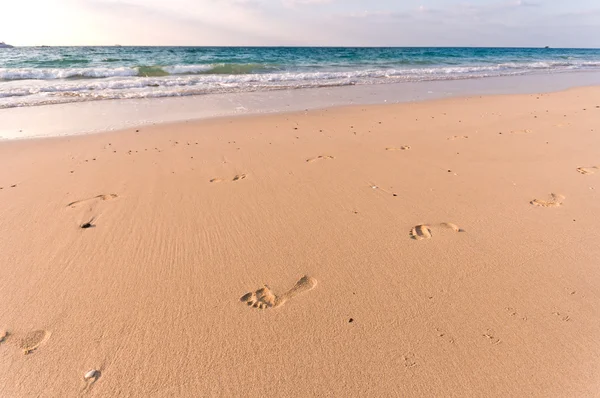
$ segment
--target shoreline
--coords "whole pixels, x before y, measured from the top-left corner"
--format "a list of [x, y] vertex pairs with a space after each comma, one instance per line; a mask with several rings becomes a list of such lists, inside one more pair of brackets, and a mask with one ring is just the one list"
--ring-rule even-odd
[[[176, 122], [194, 121], [225, 117], [256, 115], [269, 115], [308, 110], [318, 110], [349, 106], [413, 103], [448, 98], [460, 98], [484, 95], [500, 95], [546, 93], [566, 90], [572, 88], [600, 85], [600, 72], [584, 71], [560, 73], [458, 80], [348, 86], [222, 94], [212, 94], [204, 96], [177, 97], [136, 100], [110, 100], [70, 103], [17, 108], [0, 109], [0, 141], [25, 138], [41, 138], [45, 136], [69, 136], [127, 129]], [[35, 122], [43, 119], [43, 123]]]
[[223, 115], [208, 117], [152, 123], [120, 128], [61, 135], [35, 136], [10, 139], [0, 139], [0, 145], [13, 142], [28, 141], [66, 140], [91, 136], [110, 134], [117, 134], [125, 132], [140, 132], [150, 130], [163, 130], [180, 127], [190, 124], [197, 126], [222, 124], [234, 122], [255, 121], [263, 118], [274, 117], [287, 118], [305, 116], [311, 114], [327, 112], [347, 113], [360, 110], [364, 111], [369, 110], [391, 110], [400, 105], [421, 105], [442, 106], [446, 103], [452, 103], [482, 99], [490, 99], [514, 96], [540, 96], [565, 93], [580, 89], [593, 89], [600, 88], [600, 84], [591, 86], [576, 86], [557, 91], [539, 92], [520, 94], [498, 94], [476, 95], [454, 96], [403, 102], [362, 104], [349, 104], [320, 108], [275, 111], [266, 113], [254, 113], [230, 115]]
[[196, 126], [211, 126], [234, 122], [242, 123], [255, 121], [270, 117], [287, 118], [306, 116], [313, 114], [332, 112], [337, 113], [351, 113], [359, 110], [363, 111], [370, 110], [391, 111], [399, 105], [419, 105], [442, 106], [449, 104], [480, 99], [497, 99], [514, 96], [540, 96], [565, 93], [575, 90], [600, 88], [600, 84], [595, 86], [572, 87], [563, 90], [523, 94], [497, 94], [462, 96], [428, 99], [407, 102], [362, 104], [352, 104], [310, 109], [288, 111], [284, 110], [276, 112], [229, 115], [224, 115], [201, 118], [153, 123], [113, 129], [78, 133], [62, 135], [56, 135], [25, 137], [10, 139], [0, 139], [0, 145], [19, 142], [39, 142], [52, 141], [57, 142], [90, 136], [138, 132], [142, 133], [146, 131], [165, 130], [191, 125]]

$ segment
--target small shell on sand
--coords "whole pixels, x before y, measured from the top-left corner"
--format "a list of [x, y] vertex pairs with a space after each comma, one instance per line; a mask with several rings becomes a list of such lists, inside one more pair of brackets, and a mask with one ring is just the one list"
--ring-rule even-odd
[[86, 380], [93, 379], [97, 377], [98, 371], [94, 369], [92, 369], [85, 373], [84, 378]]

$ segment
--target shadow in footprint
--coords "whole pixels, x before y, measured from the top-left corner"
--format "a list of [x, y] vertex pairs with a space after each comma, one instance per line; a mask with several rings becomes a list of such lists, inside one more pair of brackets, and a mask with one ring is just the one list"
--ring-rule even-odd
[[94, 223], [93, 225], [94, 219], [93, 217], [91, 220], [79, 226], [81, 227], [79, 228], [84, 229], [95, 228], [96, 226]]

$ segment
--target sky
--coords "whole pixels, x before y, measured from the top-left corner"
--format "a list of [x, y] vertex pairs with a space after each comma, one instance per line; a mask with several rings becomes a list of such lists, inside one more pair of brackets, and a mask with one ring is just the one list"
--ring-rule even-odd
[[115, 0], [8, 0], [0, 3], [0, 40], [15, 45], [169, 45], [346, 46], [433, 46], [600, 47], [600, 0]]

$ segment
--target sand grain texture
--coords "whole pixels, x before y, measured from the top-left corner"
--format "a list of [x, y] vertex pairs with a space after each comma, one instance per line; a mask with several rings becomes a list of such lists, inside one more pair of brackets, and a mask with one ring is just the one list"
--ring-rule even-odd
[[[180, 397], [243, 396], [304, 397], [396, 396], [409, 397], [591, 397], [600, 392], [600, 179], [576, 174], [576, 167], [598, 164], [600, 88], [583, 88], [552, 94], [450, 99], [423, 103], [344, 108], [288, 114], [208, 120], [83, 136], [0, 143], [0, 328], [9, 332], [0, 343], [0, 396]], [[534, 199], [548, 201], [552, 191], [568, 198], [558, 209], [542, 209], [528, 204]], [[393, 154], [383, 151], [392, 143], [410, 143], [412, 149]], [[410, 240], [409, 231], [420, 224], [418, 235], [431, 239]], [[93, 378], [83, 378], [91, 370], [99, 371]], [[92, 219], [93, 228], [80, 228]]]

